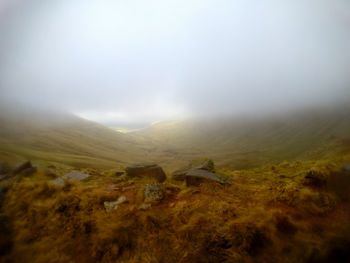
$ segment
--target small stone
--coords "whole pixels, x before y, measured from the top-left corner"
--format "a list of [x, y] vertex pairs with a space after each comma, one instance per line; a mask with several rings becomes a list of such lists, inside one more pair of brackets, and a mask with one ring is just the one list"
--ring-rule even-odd
[[109, 212], [113, 210], [116, 210], [120, 204], [127, 202], [127, 198], [125, 196], [121, 196], [115, 201], [106, 201], [104, 202], [104, 206], [107, 212]]
[[108, 213], [109, 212], [118, 208], [118, 206], [117, 201], [105, 201], [104, 204], [105, 209]]
[[127, 198], [124, 196], [120, 196], [117, 201], [117, 203], [118, 205], [123, 203], [127, 202]]
[[147, 203], [143, 203], [137, 208], [140, 210], [146, 210], [150, 208], [151, 206], [151, 204]]

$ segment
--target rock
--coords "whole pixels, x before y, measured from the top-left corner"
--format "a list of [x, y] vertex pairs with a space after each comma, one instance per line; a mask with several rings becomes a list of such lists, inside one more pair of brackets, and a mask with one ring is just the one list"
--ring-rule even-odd
[[149, 177], [154, 179], [158, 182], [163, 182], [166, 180], [166, 176], [163, 170], [159, 165], [155, 164], [138, 164], [140, 165], [136, 165], [128, 166], [126, 169], [126, 175], [130, 177]]
[[147, 203], [155, 203], [161, 201], [164, 197], [164, 191], [162, 185], [158, 184], [146, 184], [144, 188], [144, 202]]
[[150, 208], [151, 206], [151, 204], [149, 203], [143, 203], [137, 208], [140, 210], [146, 210]]
[[186, 174], [185, 180], [187, 186], [197, 186], [206, 181], [212, 181], [217, 182], [221, 184], [225, 184], [224, 180], [215, 174], [206, 170], [198, 169], [190, 169]]
[[115, 201], [106, 201], [104, 202], [104, 206], [107, 212], [109, 212], [113, 210], [116, 210], [120, 204], [127, 202], [127, 198], [125, 196], [121, 196]]
[[32, 167], [22, 170], [20, 174], [24, 176], [29, 176], [33, 174], [37, 171], [37, 168], [35, 167]]
[[212, 172], [216, 171], [215, 170], [214, 162], [212, 160], [208, 159], [209, 160], [206, 160], [202, 163], [198, 165], [193, 167], [195, 169], [199, 169], [208, 171]]
[[90, 177], [92, 176], [90, 174], [86, 174], [78, 171], [73, 171], [66, 174], [51, 181], [53, 183], [59, 186], [63, 186], [65, 183], [65, 181], [81, 181]]
[[326, 185], [327, 181], [327, 180], [326, 176], [322, 173], [318, 171], [314, 170], [311, 170], [305, 175], [304, 180], [304, 185], [315, 187], [322, 187]]
[[201, 163], [196, 165], [189, 165], [173, 172], [171, 178], [176, 181], [183, 181], [186, 179], [186, 175], [189, 171], [194, 169], [199, 170], [203, 170], [211, 172], [214, 172], [215, 168], [214, 166], [214, 162], [212, 160], [208, 159]]
[[183, 168], [178, 170], [177, 170], [173, 172], [171, 178], [176, 181], [184, 181], [186, 177], [186, 174], [190, 168]]
[[61, 177], [59, 177], [53, 180], [51, 180], [52, 183], [58, 186], [64, 186], [65, 182], [65, 180]]
[[63, 176], [65, 178], [63, 179], [74, 180], [80, 181], [88, 178], [92, 176], [90, 174], [86, 174], [78, 171], [73, 171], [68, 173]]
[[27, 169], [32, 168], [33, 168], [32, 163], [29, 161], [27, 161], [23, 163], [16, 166], [12, 172], [14, 175], [18, 174]]

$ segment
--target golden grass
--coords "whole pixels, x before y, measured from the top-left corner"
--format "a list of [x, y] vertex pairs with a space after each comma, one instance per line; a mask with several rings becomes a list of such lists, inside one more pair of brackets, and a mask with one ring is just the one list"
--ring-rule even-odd
[[[39, 169], [38, 173], [32, 176], [14, 180], [8, 186], [8, 190], [2, 211], [11, 221], [11, 233], [6, 237], [11, 239], [13, 246], [1, 259], [5, 262], [176, 262], [311, 262], [320, 258], [326, 259], [333, 249], [329, 243], [336, 239], [343, 245], [350, 241], [350, 216], [349, 203], [341, 199], [336, 189], [316, 189], [303, 185], [304, 174], [311, 169], [318, 169], [330, 178], [336, 175], [343, 160], [339, 159], [299, 162], [286, 162], [248, 170], [234, 171], [227, 168], [217, 171], [229, 178], [230, 185], [220, 185], [213, 183], [205, 183], [198, 187], [186, 187], [181, 183], [168, 181], [163, 185], [168, 191], [164, 200], [145, 210], [137, 209], [143, 203], [143, 188], [149, 179], [123, 179], [113, 176], [111, 171], [90, 170], [96, 174], [87, 181], [67, 184], [63, 187], [58, 187], [47, 182], [52, 179]], [[123, 194], [129, 200], [111, 212], [106, 212], [103, 206], [103, 201], [114, 201]]]

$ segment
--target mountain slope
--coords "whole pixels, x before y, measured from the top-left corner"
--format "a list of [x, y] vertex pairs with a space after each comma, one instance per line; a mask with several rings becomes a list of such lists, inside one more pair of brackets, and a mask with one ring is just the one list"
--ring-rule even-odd
[[143, 150], [131, 140], [127, 135], [116, 132], [106, 127], [77, 117], [66, 113], [62, 113], [52, 112], [46, 113], [34, 111], [27, 112], [21, 111], [2, 111], [0, 118], [1, 127], [0, 132], [0, 153], [3, 159], [9, 159], [28, 158], [46, 161], [52, 161], [77, 166], [96, 166], [111, 167], [117, 164], [133, 162], [141, 160]]
[[187, 155], [198, 156], [207, 156], [222, 164], [234, 166], [235, 168], [255, 166], [268, 162], [279, 161], [302, 158], [317, 158], [340, 150], [349, 146], [350, 130], [350, 107], [345, 106], [337, 108], [327, 108], [312, 110], [306, 110], [293, 113], [262, 117], [255, 117], [249, 116], [237, 118], [224, 118], [213, 120], [189, 120], [181, 122], [168, 122], [158, 123], [144, 130], [132, 133], [158, 145], [162, 145], [163, 149], [174, 153], [182, 153], [182, 157]]

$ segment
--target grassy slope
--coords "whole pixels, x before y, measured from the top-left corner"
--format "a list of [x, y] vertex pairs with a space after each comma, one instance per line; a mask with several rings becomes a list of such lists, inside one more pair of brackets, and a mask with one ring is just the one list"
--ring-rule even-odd
[[[184, 263], [201, 262], [239, 262], [243, 263], [262, 262], [306, 262], [345, 262], [328, 260], [329, 255], [334, 258], [333, 251], [349, 257], [346, 247], [350, 242], [349, 203], [342, 199], [339, 191], [333, 188], [315, 189], [303, 185], [303, 177], [308, 170], [315, 167], [331, 179], [336, 176], [341, 162], [317, 161], [307, 162], [286, 162], [272, 167], [268, 166], [244, 171], [218, 170], [232, 181], [230, 185], [204, 184], [198, 187], [187, 187], [177, 182], [166, 181], [162, 186], [168, 189], [163, 200], [144, 210], [137, 209], [143, 203], [143, 187], [152, 181], [146, 178], [136, 179], [124, 179], [101, 173], [84, 182], [68, 184], [62, 188], [48, 183], [49, 178], [39, 171], [33, 176], [14, 179], [7, 193], [3, 208], [3, 219], [9, 220], [7, 242], [12, 242], [13, 246], [4, 257], [4, 262], [43, 262], [180, 262]], [[113, 201], [123, 194], [128, 201], [111, 212], [105, 212], [103, 205], [104, 201]]]
[[142, 130], [126, 134], [121, 133], [92, 122], [67, 114], [50, 113], [4, 112], [0, 115], [0, 158], [6, 161], [10, 161], [27, 158], [41, 162], [64, 164], [79, 167], [92, 167], [109, 168], [135, 162], [158, 162], [168, 170], [174, 170], [196, 158], [208, 157], [213, 159], [220, 166], [229, 166], [236, 169], [254, 167], [267, 163], [279, 162], [285, 160], [321, 158], [327, 156], [338, 155], [345, 147], [349, 147], [350, 127], [350, 107], [341, 107], [337, 109], [325, 109], [314, 111], [305, 111], [293, 114], [264, 118], [257, 118], [251, 117], [231, 119], [225, 118], [214, 120], [199, 120], [176, 122], [163, 122]]
[[142, 159], [143, 150], [125, 135], [117, 132], [98, 124], [67, 114], [47, 113], [34, 114], [20, 113], [10, 113], [2, 114], [0, 121], [2, 129], [0, 131], [0, 154], [3, 159], [12, 159], [27, 158], [49, 162], [54, 162], [77, 166], [111, 167], [117, 164], [126, 163], [137, 161]]
[[159, 123], [141, 131], [133, 133], [161, 146], [163, 150], [182, 157], [191, 156], [208, 156], [223, 165], [230, 165], [236, 168], [243, 168], [264, 164], [262, 163], [295, 159], [316, 158], [331, 154], [349, 145], [347, 141], [350, 136], [350, 110], [347, 106], [337, 109], [323, 109], [319, 111], [305, 111], [288, 115], [265, 118], [225, 119], [211, 121], [192, 121]]

